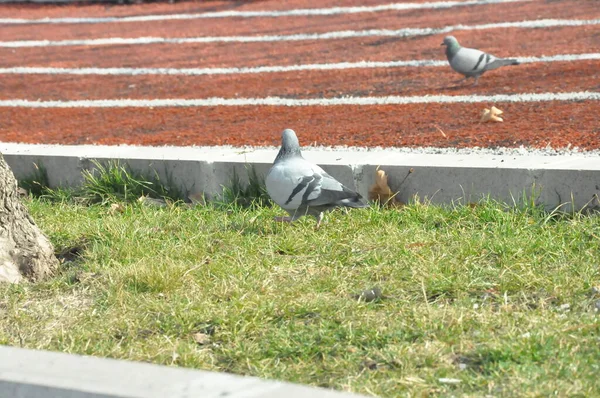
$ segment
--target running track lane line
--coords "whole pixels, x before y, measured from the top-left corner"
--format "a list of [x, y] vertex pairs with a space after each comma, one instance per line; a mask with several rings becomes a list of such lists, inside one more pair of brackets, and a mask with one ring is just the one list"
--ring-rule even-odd
[[[447, 60], [411, 60], [407, 61], [392, 61], [380, 62], [368, 61], [314, 64], [307, 64], [280, 66], [243, 67], [219, 68], [85, 68], [26, 67], [0, 68], [0, 74], [24, 74], [73, 75], [123, 75], [127, 76], [148, 75], [182, 75], [191, 76], [214, 75], [251, 74], [284, 72], [356, 69], [415, 67], [443, 67], [448, 66]], [[588, 60], [600, 60], [600, 53], [589, 53], [587, 54], [566, 54], [550, 56], [532, 57], [513, 57], [523, 64], [530, 63], [569, 62]]]
[[513, 22], [494, 23], [477, 25], [456, 25], [439, 28], [407, 28], [395, 30], [383, 29], [377, 29], [357, 31], [338, 31], [323, 33], [313, 33], [286, 35], [247, 36], [226, 36], [179, 38], [151, 37], [123, 38], [113, 38], [66, 40], [55, 41], [43, 40], [5, 41], [0, 42], [0, 47], [11, 48], [38, 47], [71, 46], [129, 45], [152, 44], [181, 44], [200, 43], [233, 42], [247, 43], [258, 42], [273, 42], [342, 39], [364, 37], [387, 37], [391, 36], [404, 37], [440, 34], [463, 30], [479, 30], [503, 28], [522, 28], [527, 29], [574, 26], [600, 25], [600, 19], [582, 20], [556, 19], [544, 19]]
[[185, 20], [215, 18], [228, 18], [232, 17], [239, 18], [271, 17], [306, 16], [324, 16], [346, 14], [369, 13], [388, 11], [398, 11], [422, 9], [445, 9], [457, 7], [483, 5], [522, 2], [528, 2], [532, 0], [469, 0], [465, 1], [443, 1], [423, 3], [394, 3], [372, 6], [337, 7], [325, 8], [299, 9], [276, 11], [228, 11], [163, 15], [148, 15], [121, 17], [87, 17], [75, 18], [71, 17], [59, 18], [26, 19], [18, 18], [0, 18], [0, 24], [89, 24], [135, 22], [147, 22], [169, 20]]
[[124, 108], [128, 107], [141, 108], [164, 107], [205, 107], [228, 106], [286, 106], [290, 107], [309, 106], [324, 106], [347, 105], [365, 106], [372, 105], [392, 105], [438, 103], [477, 103], [486, 102], [490, 103], [503, 102], [517, 103], [522, 102], [575, 101], [600, 101], [600, 92], [573, 92], [569, 93], [549, 93], [529, 94], [531, 93], [486, 96], [482, 95], [461, 95], [455, 96], [441, 95], [404, 97], [400, 96], [368, 97], [351, 97], [316, 99], [292, 99], [275, 97], [257, 98], [218, 98], [196, 99], [160, 99], [144, 100], [124, 99], [57, 101], [0, 100], [0, 107], [23, 108]]

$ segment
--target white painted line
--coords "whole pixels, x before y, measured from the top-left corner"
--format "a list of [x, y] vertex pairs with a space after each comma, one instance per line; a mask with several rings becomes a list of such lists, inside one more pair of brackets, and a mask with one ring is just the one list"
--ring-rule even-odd
[[600, 60], [600, 53], [588, 53], [584, 54], [566, 54], [550, 56], [532, 57], [515, 57], [520, 63], [553, 62], [570, 62], [588, 60]]
[[465, 1], [444, 1], [420, 3], [394, 3], [372, 6], [339, 7], [283, 10], [279, 11], [224, 11], [200, 13], [162, 15], [151, 15], [114, 17], [55, 18], [30, 19], [12, 18], [0, 18], [0, 23], [7, 24], [83, 24], [106, 23], [139, 22], [147, 22], [169, 20], [185, 20], [215, 18], [232, 18], [277, 17], [300, 16], [324, 16], [346, 14], [369, 13], [387, 11], [398, 11], [422, 9], [444, 9], [457, 7], [504, 3], [527, 2], [532, 0], [469, 0]]
[[293, 99], [276, 97], [256, 98], [217, 98], [195, 99], [127, 99], [52, 101], [6, 100], [0, 100], [0, 107], [31, 108], [116, 108], [135, 107], [139, 108], [158, 107], [203, 107], [226, 106], [306, 106], [365, 105], [390, 105], [436, 103], [477, 103], [486, 102], [490, 103], [513, 102], [532, 102], [600, 100], [600, 92], [571, 92], [569, 93], [536, 93], [485, 95], [465, 95], [451, 96], [447, 95], [413, 96], [352, 97], [313, 99]]
[[[384, 61], [380, 62], [372, 61], [347, 62], [318, 64], [308, 64], [277, 66], [243, 67], [219, 68], [65, 68], [43, 67], [22, 67], [0, 68], [0, 74], [37, 74], [60, 75], [123, 75], [127, 76], [146, 75], [186, 75], [190, 76], [211, 75], [251, 74], [302, 71], [336, 70], [353, 69], [389, 68], [410, 67], [440, 67], [449, 65], [446, 60], [410, 60], [406, 61]], [[570, 54], [535, 57], [512, 57], [523, 63], [572, 62], [586, 60], [600, 60], [600, 53], [590, 53], [588, 54]]]
[[553, 19], [512, 22], [494, 23], [478, 25], [457, 25], [438, 28], [407, 28], [395, 30], [383, 29], [376, 29], [357, 31], [339, 31], [320, 33], [307, 33], [288, 35], [242, 36], [225, 36], [178, 38], [152, 37], [84, 39], [54, 41], [46, 40], [0, 41], [0, 47], [16, 48], [31, 47], [76, 46], [123, 45], [158, 44], [183, 44], [233, 42], [240, 43], [297, 41], [339, 39], [367, 37], [404, 37], [440, 34], [463, 30], [478, 30], [502, 28], [526, 28], [524, 29], [576, 26], [599, 25], [600, 19], [584, 20]]

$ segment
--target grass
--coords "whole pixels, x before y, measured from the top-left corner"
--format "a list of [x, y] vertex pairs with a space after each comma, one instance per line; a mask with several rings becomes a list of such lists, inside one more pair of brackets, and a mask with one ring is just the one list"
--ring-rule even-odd
[[220, 202], [226, 204], [232, 204], [246, 208], [254, 205], [259, 206], [271, 206], [272, 202], [267, 192], [263, 176], [259, 176], [253, 165], [247, 165], [246, 171], [248, 179], [247, 183], [244, 184], [234, 168], [232, 176], [228, 186], [224, 187], [223, 194]]
[[32, 195], [38, 197], [47, 194], [49, 191], [49, 181], [47, 171], [43, 164], [39, 164], [33, 163], [34, 170], [31, 175], [18, 181], [20, 187], [28, 191]]
[[[292, 225], [274, 223], [272, 216], [282, 213], [279, 209], [259, 206], [148, 207], [135, 203], [125, 204], [123, 213], [109, 211], [107, 205], [84, 205], [31, 198], [26, 202], [33, 217], [55, 244], [57, 253], [78, 245], [80, 255], [63, 264], [57, 277], [38, 284], [0, 285], [0, 344], [11, 345], [253, 375], [382, 396], [591, 396], [600, 391], [600, 324], [591, 287], [599, 285], [600, 221], [599, 216], [548, 214], [530, 205], [516, 210], [488, 200], [473, 206], [442, 207], [414, 204], [398, 210], [367, 209], [332, 213], [319, 231], [314, 230], [314, 221], [306, 218]], [[380, 287], [383, 297], [369, 303], [351, 297], [372, 287]]]
[[183, 199], [183, 194], [172, 184], [164, 184], [160, 179], [156, 172], [149, 175], [145, 175], [132, 171], [127, 165], [113, 160], [103, 164], [97, 161], [93, 161], [95, 168], [92, 170], [83, 170], [83, 183], [79, 195], [85, 198], [92, 203], [102, 203], [120, 201], [130, 202], [137, 200], [142, 196], [146, 196], [163, 199], [164, 198], [177, 201]]
[[[166, 181], [162, 181], [155, 170], [144, 174], [131, 170], [128, 165], [117, 160], [110, 160], [103, 163], [92, 159], [93, 168], [89, 170], [82, 170], [82, 186], [78, 188], [50, 188], [47, 172], [43, 165], [34, 164], [35, 170], [31, 175], [19, 180], [19, 186], [28, 191], [30, 196], [45, 199], [56, 202], [66, 202], [88, 204], [99, 203], [103, 204], [119, 202], [133, 202], [143, 197], [147, 197], [175, 202], [185, 200], [183, 192], [167, 176]], [[248, 188], [243, 193], [253, 191]], [[238, 187], [242, 186], [238, 178]]]

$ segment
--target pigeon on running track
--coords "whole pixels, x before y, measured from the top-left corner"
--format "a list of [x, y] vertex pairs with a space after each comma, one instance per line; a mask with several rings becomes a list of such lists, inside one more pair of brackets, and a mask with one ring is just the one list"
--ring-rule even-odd
[[520, 65], [516, 59], [505, 59], [499, 58], [476, 49], [461, 47], [457, 40], [454, 36], [446, 36], [441, 45], [446, 46], [446, 55], [452, 69], [465, 76], [464, 80], [470, 77], [475, 77], [475, 86], [479, 78], [484, 72], [508, 65]]
[[346, 187], [318, 166], [309, 162], [302, 157], [298, 139], [294, 131], [290, 129], [285, 129], [282, 134], [282, 146], [266, 178], [266, 185], [267, 191], [272, 200], [289, 213], [290, 217], [277, 217], [276, 220], [291, 222], [305, 215], [311, 215], [317, 219], [316, 229], [320, 226], [324, 212], [339, 207], [346, 207], [359, 208], [368, 207], [368, 204], [364, 203], [360, 194]]

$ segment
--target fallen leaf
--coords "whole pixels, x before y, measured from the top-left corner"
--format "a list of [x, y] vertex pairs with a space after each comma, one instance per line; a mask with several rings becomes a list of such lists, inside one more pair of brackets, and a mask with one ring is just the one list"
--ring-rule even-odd
[[480, 122], [487, 122], [491, 121], [498, 122], [503, 122], [503, 120], [499, 115], [503, 114], [503, 111], [493, 106], [492, 105], [491, 109], [485, 108], [484, 109], [481, 114]]
[[192, 203], [194, 205], [206, 206], [206, 197], [204, 192], [200, 191], [200, 192], [193, 193], [188, 195], [188, 198]]
[[388, 184], [388, 177], [384, 171], [378, 169], [376, 170], [375, 183], [369, 188], [369, 200], [370, 200], [389, 207], [401, 207], [405, 204], [396, 198], [397, 194], [392, 191]]
[[118, 203], [112, 203], [108, 211], [108, 214], [113, 215], [116, 213], [122, 213], [125, 211], [125, 207], [122, 204]]
[[492, 114], [494, 114], [498, 116], [504, 113], [503, 111], [499, 109], [494, 106], [493, 106], [490, 108], [490, 112], [491, 110]]

